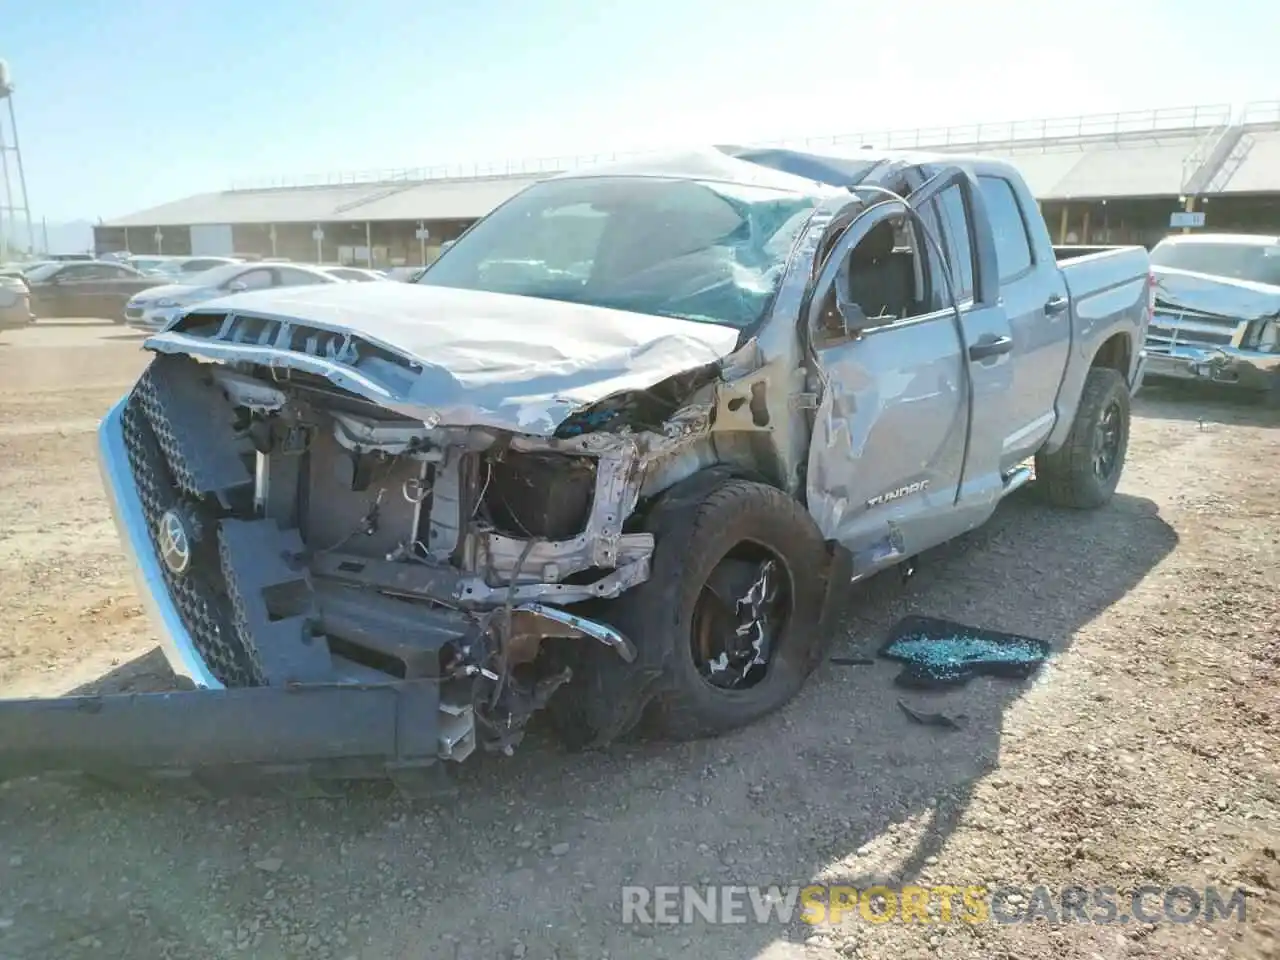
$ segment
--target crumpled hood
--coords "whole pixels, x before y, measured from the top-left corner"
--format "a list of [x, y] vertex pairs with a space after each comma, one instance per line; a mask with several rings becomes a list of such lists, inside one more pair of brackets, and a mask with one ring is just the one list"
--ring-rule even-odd
[[[419, 362], [423, 371], [406, 377], [380, 376], [377, 365], [355, 362], [353, 371], [381, 389], [369, 399], [447, 425], [483, 425], [547, 437], [576, 410], [618, 392], [649, 387], [667, 378], [718, 361], [735, 349], [740, 332], [730, 327], [537, 298], [415, 284], [358, 284], [354, 283], [245, 292], [204, 302], [187, 315], [233, 312], [268, 317], [337, 332], [350, 332]], [[239, 353], [234, 335], [202, 345], [193, 334], [168, 332], [149, 339], [146, 345], [168, 351], [178, 350], [226, 359]], [[300, 368], [319, 370], [328, 360], [298, 355]]]
[[1280, 315], [1280, 287], [1248, 281], [1153, 265], [1152, 270], [1156, 278], [1157, 305], [1165, 308], [1186, 310], [1238, 320], [1257, 320]]

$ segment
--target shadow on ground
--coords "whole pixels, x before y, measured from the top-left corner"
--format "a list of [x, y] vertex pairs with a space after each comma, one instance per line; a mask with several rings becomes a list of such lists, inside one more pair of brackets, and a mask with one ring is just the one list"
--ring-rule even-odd
[[1147, 384], [1133, 401], [1133, 415], [1147, 418], [1274, 428], [1280, 428], [1280, 407], [1270, 406], [1258, 395], [1213, 384], [1190, 381], [1184, 383]]
[[[1028, 684], [983, 678], [939, 695], [905, 692], [891, 684], [899, 665], [882, 661], [865, 667], [825, 664], [801, 695], [779, 715], [719, 740], [685, 744], [641, 743], [588, 754], [567, 754], [537, 729], [513, 758], [476, 757], [455, 772], [455, 795], [414, 803], [356, 792], [341, 800], [294, 804], [241, 798], [217, 803], [83, 790], [54, 796], [38, 784], [0, 794], [0, 833], [22, 827], [60, 839], [30, 861], [74, 875], [88, 848], [143, 900], [152, 926], [194, 958], [217, 945], [218, 932], [274, 915], [262, 898], [304, 904], [319, 924], [358, 914], [353, 934], [369, 956], [496, 956], [518, 939], [532, 956], [679, 956], [691, 950], [708, 959], [753, 957], [782, 935], [798, 936], [801, 924], [733, 924], [706, 936], [697, 928], [620, 924], [622, 885], [803, 883], [825, 869], [831, 882], [907, 881], [942, 848], [970, 801], [978, 780], [997, 767], [1005, 712]], [[1078, 631], [1123, 596], [1176, 547], [1176, 535], [1149, 500], [1123, 495], [1093, 514], [1047, 509], [1028, 490], [1011, 497], [987, 526], [921, 558], [918, 575], [904, 586], [891, 574], [854, 589], [833, 654], [872, 657], [890, 626], [909, 612], [1043, 638], [1061, 655]], [[71, 894], [30, 904], [47, 919], [31, 928], [31, 956], [58, 944], [39, 928], [73, 932], [103, 919]], [[892, 866], [864, 869], [853, 852], [909, 820], [927, 820], [920, 837], [897, 852]], [[96, 690], [147, 689], [164, 671], [154, 653], [102, 679]], [[292, 928], [282, 921], [254, 932], [262, 955], [288, 955]], [[959, 730], [914, 725], [897, 706], [898, 700], [957, 719]], [[0, 890], [21, 881], [0, 866]]]

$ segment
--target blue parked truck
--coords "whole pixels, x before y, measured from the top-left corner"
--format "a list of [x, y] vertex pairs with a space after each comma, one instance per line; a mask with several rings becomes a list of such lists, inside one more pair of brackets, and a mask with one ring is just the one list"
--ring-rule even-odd
[[861, 152], [856, 158], [720, 147], [555, 177], [529, 187], [469, 229], [414, 282], [250, 291], [195, 305], [144, 344], [152, 364], [100, 426], [100, 460], [110, 502], [166, 655], [187, 691], [161, 695], [0, 703], [10, 715], [0, 768], [122, 770], [219, 781], [229, 768], [323, 785], [347, 777], [388, 777], [407, 789], [477, 748], [510, 754], [534, 711], [545, 709], [571, 744], [603, 744], [640, 725], [676, 739], [712, 735], [756, 721], [794, 697], [820, 660], [844, 587], [983, 524], [1004, 497], [1033, 479], [1050, 503], [1087, 510], [1107, 504], [1121, 476], [1153, 299], [1148, 254], [1137, 246], [1057, 259], [1034, 199], [1014, 166], [991, 158]]

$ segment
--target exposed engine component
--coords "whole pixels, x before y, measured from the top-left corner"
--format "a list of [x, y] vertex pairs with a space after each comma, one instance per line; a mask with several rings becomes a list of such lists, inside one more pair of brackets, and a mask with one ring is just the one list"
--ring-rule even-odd
[[484, 490], [483, 503], [498, 532], [511, 536], [536, 537], [546, 540], [566, 540], [581, 533], [586, 525], [590, 514], [596, 477], [596, 464], [593, 459], [550, 453], [524, 453], [508, 451], [500, 458], [490, 459], [487, 465], [491, 472]]

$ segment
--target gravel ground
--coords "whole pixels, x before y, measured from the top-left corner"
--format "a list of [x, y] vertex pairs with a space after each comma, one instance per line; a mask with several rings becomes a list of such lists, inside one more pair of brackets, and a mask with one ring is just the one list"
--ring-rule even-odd
[[[642, 744], [571, 756], [538, 731], [511, 760], [478, 758], [459, 772], [456, 796], [416, 803], [358, 792], [338, 801], [192, 800], [28, 781], [0, 787], [0, 958], [530, 958], [965, 958], [1276, 957], [1280, 925], [1280, 790], [1277, 786], [1280, 546], [1280, 416], [1215, 398], [1148, 391], [1138, 401], [1128, 470], [1114, 504], [1092, 515], [1041, 507], [1030, 488], [1013, 497], [987, 527], [926, 557], [908, 585], [886, 576], [853, 592], [836, 655], [869, 657], [897, 617], [915, 611], [1049, 639], [1056, 654], [1034, 682], [981, 679], [948, 694], [904, 694], [892, 687], [893, 665], [826, 665], [782, 714], [729, 737], [690, 745]], [[109, 325], [47, 323], [0, 339], [0, 692], [7, 696], [60, 693], [87, 683], [106, 689], [161, 689], [169, 681], [120, 555], [93, 462], [93, 426], [144, 363], [136, 336]], [[869, 923], [854, 911], [837, 924], [623, 925], [622, 884], [804, 884], [812, 881], [865, 887], [873, 882], [965, 884], [1245, 887], [1246, 923]], [[896, 706], [897, 699], [958, 719], [958, 731], [912, 724]]]

